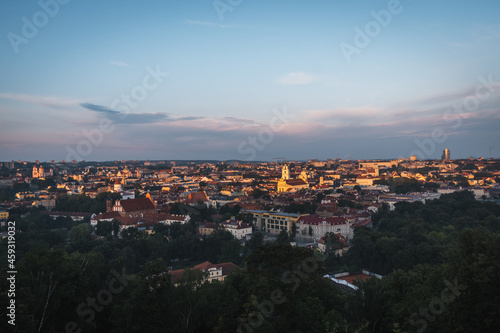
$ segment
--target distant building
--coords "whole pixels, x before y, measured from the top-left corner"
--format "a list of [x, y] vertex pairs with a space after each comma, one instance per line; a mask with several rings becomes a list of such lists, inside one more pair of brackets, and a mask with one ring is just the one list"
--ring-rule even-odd
[[222, 227], [226, 230], [230, 232], [235, 238], [239, 240], [246, 239], [246, 236], [251, 234], [252, 232], [252, 227], [246, 223], [236, 220], [233, 218], [231, 219], [226, 221], [221, 224]]
[[279, 234], [283, 230], [287, 231], [290, 235], [293, 225], [301, 215], [293, 213], [273, 212], [262, 210], [249, 210], [245, 212], [253, 214], [253, 221], [257, 231], [262, 231], [267, 232], [273, 234]]
[[188, 204], [192, 206], [195, 206], [199, 204], [203, 204], [207, 206], [208, 207], [210, 206], [210, 202], [208, 197], [205, 191], [194, 191], [192, 192], [186, 192], [182, 193], [181, 197], [183, 198], [181, 202]]
[[302, 189], [306, 189], [310, 187], [307, 181], [307, 175], [304, 171], [298, 179], [290, 179], [290, 173], [288, 165], [284, 163], [282, 170], [282, 175], [281, 179], [277, 182], [277, 192], [287, 192], [296, 191]]
[[440, 159], [445, 160], [450, 160], [450, 150], [447, 148], [443, 150], [442, 158]]
[[34, 201], [32, 204], [33, 207], [43, 206], [44, 207], [49, 211], [56, 207], [56, 200], [54, 199], [44, 199], [46, 200], [42, 200]]
[[113, 190], [115, 191], [113, 192], [121, 192], [123, 190], [122, 185], [120, 182], [120, 181], [117, 180], [114, 184]]
[[348, 241], [353, 238], [353, 228], [350, 222], [345, 217], [324, 217], [315, 214], [313, 215], [302, 215], [297, 221], [297, 232], [296, 236], [303, 239], [314, 240], [318, 241], [325, 236], [326, 233], [333, 233], [338, 234], [345, 238]]
[[91, 218], [91, 224], [92, 226], [96, 226], [99, 221], [110, 222], [111, 222], [115, 219], [121, 216], [119, 213], [120, 212], [112, 211], [107, 211], [107, 212], [96, 215], [94, 214]]
[[318, 244], [318, 249], [323, 253], [329, 252], [333, 252], [336, 256], [343, 256], [343, 255], [349, 248], [347, 241], [342, 235], [336, 234], [338, 238], [338, 242], [332, 243], [331, 240], [328, 235], [323, 236], [319, 241]]
[[59, 217], [69, 217], [74, 221], [84, 221], [85, 217], [91, 218], [92, 214], [91, 213], [73, 212], [67, 212], [49, 211], [51, 212], [47, 212], [47, 213], [51, 218], [55, 220]]
[[190, 216], [188, 215], [168, 214], [167, 213], [165, 218], [161, 223], [168, 225], [175, 223], [185, 224], [190, 221]]
[[206, 236], [211, 234], [216, 231], [217, 225], [217, 224], [213, 222], [202, 222], [198, 224], [198, 233], [199, 235]]
[[[222, 281], [224, 280], [226, 276], [238, 268], [238, 266], [230, 262], [223, 263], [217, 264], [213, 264], [207, 261], [193, 267], [192, 270], [196, 270], [208, 273], [205, 281], [211, 282], [215, 280]], [[174, 270], [169, 272], [173, 284], [178, 284], [181, 280], [186, 270], [181, 269], [179, 270]]]
[[52, 177], [53, 175], [53, 169], [51, 168], [47, 171], [48, 170], [44, 170], [43, 166], [38, 167], [35, 165], [34, 167], [33, 165], [32, 178], [43, 178]]
[[156, 213], [157, 211], [152, 200], [146, 197], [147, 198], [142, 198], [123, 200], [117, 200], [112, 208], [112, 211], [119, 212], [121, 216], [132, 215], [137, 215], [141, 213]]
[[352, 273], [346, 272], [333, 275], [325, 275], [324, 277], [330, 279], [339, 285], [345, 287], [340, 290], [344, 292], [351, 290], [357, 290], [360, 288], [355, 285], [355, 283], [366, 282], [374, 277], [382, 280], [382, 276], [365, 270], [361, 270], [363, 271], [356, 273]]
[[0, 220], [4, 219], [8, 219], [9, 217], [9, 212], [7, 210], [1, 209], [0, 210]]

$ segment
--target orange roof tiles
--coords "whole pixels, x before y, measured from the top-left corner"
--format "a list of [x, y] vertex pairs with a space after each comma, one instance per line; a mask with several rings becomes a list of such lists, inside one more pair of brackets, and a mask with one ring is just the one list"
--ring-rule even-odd
[[123, 210], [127, 213], [138, 211], [153, 210], [155, 210], [155, 207], [153, 203], [150, 199], [146, 198], [136, 198], [138, 199], [134, 199], [120, 200], [120, 203], [123, 208]]

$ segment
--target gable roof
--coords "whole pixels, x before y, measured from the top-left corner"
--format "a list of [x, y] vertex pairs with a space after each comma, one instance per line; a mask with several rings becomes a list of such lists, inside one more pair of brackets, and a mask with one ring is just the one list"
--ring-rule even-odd
[[208, 200], [208, 198], [205, 192], [203, 191], [199, 191], [197, 192], [190, 192], [185, 200], [186, 203], [197, 203], [198, 201], [207, 202]]
[[115, 211], [110, 211], [112, 212], [107, 212], [101, 213], [95, 216], [94, 219], [94, 220], [107, 219], [112, 219], [117, 217], [120, 216], [119, 212]]
[[[239, 268], [238, 266], [231, 262], [222, 263], [218, 264], [213, 264], [208, 261], [206, 261], [202, 263], [197, 265], [192, 268], [201, 271], [206, 271], [210, 269], [211, 268], [222, 268], [222, 276], [226, 276], [227, 275], [233, 271]], [[182, 269], [178, 270], [170, 271], [169, 274], [171, 275], [171, 279], [172, 283], [175, 283], [183, 277], [185, 270], [186, 269]]]
[[286, 180], [286, 184], [291, 186], [308, 185], [307, 183], [302, 180], [303, 179], [297, 178], [299, 179], [292, 179]]
[[165, 214], [165, 220], [176, 221], [180, 222], [184, 222], [186, 218], [186, 215], [169, 214]]
[[130, 214], [128, 215], [115, 217], [120, 223], [123, 226], [150, 227], [151, 227], [162, 221], [166, 221], [167, 214], [163, 213], [149, 212], [144, 213]]
[[125, 212], [129, 213], [131, 212], [147, 210], [155, 210], [155, 207], [152, 201], [148, 198], [138, 198], [134, 199], [120, 200], [120, 204]]

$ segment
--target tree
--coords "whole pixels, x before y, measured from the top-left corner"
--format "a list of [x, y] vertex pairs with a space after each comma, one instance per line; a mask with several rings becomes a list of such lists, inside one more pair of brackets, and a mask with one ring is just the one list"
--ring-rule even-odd
[[[230, 282], [239, 292], [244, 303], [239, 310], [239, 329], [243, 331], [251, 329], [261, 332], [319, 332], [326, 331], [326, 314], [335, 309], [340, 310], [342, 302], [339, 297], [338, 289], [333, 286], [331, 281], [327, 280], [322, 277], [324, 273], [321, 262], [313, 256], [313, 252], [305, 248], [293, 247], [288, 244], [275, 244], [259, 247], [256, 252], [247, 258], [245, 271], [240, 276], [236, 275]], [[258, 321], [252, 320], [252, 316], [257, 316], [261, 314]]]
[[257, 248], [263, 245], [264, 237], [262, 233], [260, 232], [255, 232], [252, 236], [250, 240], [246, 243], [246, 246], [253, 252], [254, 252], [258, 249]]
[[133, 227], [128, 227], [130, 228], [125, 228], [121, 233], [122, 238], [127, 239], [139, 239], [144, 237], [144, 236], [137, 228]]
[[113, 230], [113, 225], [111, 222], [103, 221], [98, 221], [95, 231], [96, 235], [103, 236], [111, 235], [111, 234]]
[[287, 231], [285, 230], [281, 230], [276, 240], [276, 243], [281, 244], [286, 244], [290, 243], [290, 239]]
[[297, 231], [297, 227], [295, 223], [293, 223], [291, 229], [290, 241], [294, 241], [295, 239], [295, 238]]
[[326, 196], [323, 192], [319, 192], [316, 196], [315, 202], [316, 204], [320, 204], [321, 202]]
[[115, 219], [112, 220], [112, 226], [113, 234], [115, 237], [119, 237], [118, 236], [120, 229], [120, 225], [121, 225], [119, 221]]
[[447, 319], [450, 328], [459, 327], [465, 332], [480, 331], [484, 332], [495, 331], [500, 325], [500, 319], [498, 315], [498, 304], [500, 304], [500, 287], [497, 281], [500, 271], [500, 235], [492, 233], [487, 233], [483, 230], [467, 230], [459, 236], [457, 245], [448, 252], [447, 276], [450, 283], [459, 285], [457, 299], [450, 306], [450, 315]]
[[260, 188], [257, 188], [253, 190], [252, 194], [253, 198], [257, 199], [260, 198], [261, 198], [267, 193]]
[[243, 249], [241, 245], [240, 241], [236, 240], [237, 239], [233, 239], [224, 243], [222, 246], [220, 254], [218, 257], [218, 263], [227, 262], [231, 262], [235, 264], [240, 265], [242, 262]]
[[64, 331], [64, 325], [68, 322], [75, 320], [75, 310], [81, 301], [84, 301], [91, 285], [99, 285], [104, 278], [100, 273], [102, 269], [102, 262], [96, 255], [83, 256], [78, 253], [69, 255], [60, 249], [49, 249], [42, 247], [35, 247], [19, 263], [18, 268], [17, 301], [21, 304], [16, 304], [19, 310], [16, 320], [18, 331], [31, 332], [41, 332]]
[[90, 241], [91, 238], [90, 238], [92, 230], [90, 226], [90, 225], [83, 223], [74, 227], [70, 230], [69, 235], [70, 241], [77, 243], [77, 242]]
[[335, 255], [336, 251], [342, 248], [343, 248], [344, 244], [340, 240], [339, 236], [334, 233], [329, 232], [328, 234], [327, 232], [323, 238], [326, 250], [326, 254], [331, 255]]

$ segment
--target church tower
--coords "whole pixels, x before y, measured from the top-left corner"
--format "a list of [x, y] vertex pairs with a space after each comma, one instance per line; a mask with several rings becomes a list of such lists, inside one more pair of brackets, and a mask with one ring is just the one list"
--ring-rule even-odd
[[287, 180], [290, 179], [290, 169], [288, 168], [288, 164], [283, 164], [283, 169], [281, 171], [281, 179]]
[[113, 207], [113, 203], [114, 204], [112, 199], [108, 197], [106, 201], [106, 212], [111, 212]]
[[285, 180], [289, 180], [290, 178], [290, 173], [289, 168], [287, 164], [284, 164], [282, 170], [282, 179]]

